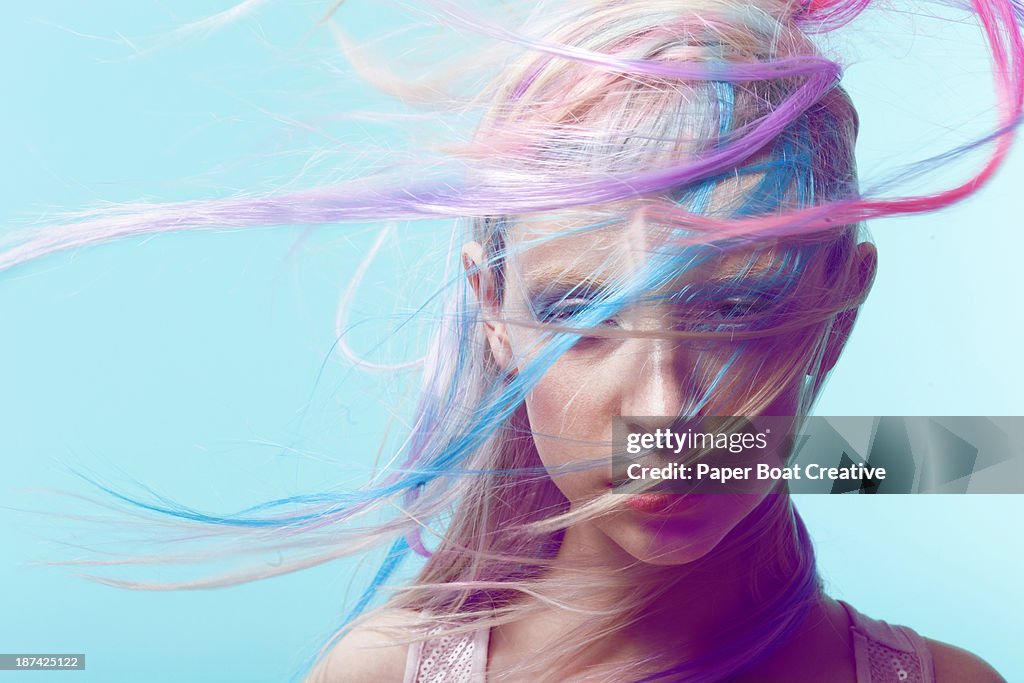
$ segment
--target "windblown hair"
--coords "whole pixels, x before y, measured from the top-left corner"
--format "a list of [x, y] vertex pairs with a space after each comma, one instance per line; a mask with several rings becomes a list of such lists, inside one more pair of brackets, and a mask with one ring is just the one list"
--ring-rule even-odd
[[[521, 252], [545, 241], [605, 230], [637, 218], [663, 227], [665, 240], [638, 272], [623, 276], [608, 262], [609, 285], [585, 307], [518, 322], [544, 331], [543, 349], [511, 376], [490, 354], [481, 323], [485, 314], [460, 274], [443, 289], [444, 311], [424, 363], [422, 387], [410, 432], [386, 474], [362, 490], [277, 501], [241, 515], [213, 517], [163, 502], [146, 502], [109, 490], [126, 502], [276, 548], [306, 548], [309, 554], [274, 570], [214, 578], [188, 585], [227, 585], [297, 569], [390, 543], [387, 559], [348, 615], [344, 634], [411, 552], [428, 558], [416, 579], [385, 603], [421, 615], [407, 630], [408, 641], [522, 618], [525, 603], [575, 609], [596, 593], [625, 590], [624, 578], [583, 566], [573, 581], [550, 582], [546, 575], [567, 527], [612, 511], [607, 501], [571, 510], [538, 457], [523, 400], [552, 364], [583, 337], [610, 334], [600, 322], [672, 282], [688, 269], [734, 250], [749, 259], [732, 283], [673, 291], [671, 300], [687, 305], [691, 316], [670, 333], [701, 348], [679, 415], [757, 415], [793, 382], [801, 384], [797, 413], [806, 414], [826, 379], [823, 351], [839, 320], [862, 303], [854, 254], [867, 218], [937, 210], [968, 196], [992, 176], [1008, 149], [1024, 103], [1024, 53], [1019, 26], [1024, 10], [1016, 0], [952, 1], [951, 7], [975, 12], [992, 47], [1000, 119], [997, 131], [950, 156], [989, 144], [993, 153], [975, 178], [929, 196], [881, 198], [861, 194], [854, 159], [858, 115], [839, 81], [839, 65], [822, 55], [811, 36], [844, 26], [868, 5], [866, 0], [760, 0], [753, 4], [716, 0], [574, 0], [541, 4], [517, 32], [439, 2], [433, 3], [453, 23], [506, 43], [514, 53], [476, 100], [487, 104], [470, 141], [450, 150], [445, 166], [409, 182], [394, 176], [265, 197], [112, 208], [32, 234], [0, 253], [0, 270], [57, 251], [108, 239], [161, 231], [239, 226], [451, 218], [463, 238], [481, 243], [500, 298], [505, 295], [508, 266]], [[810, 538], [787, 495], [771, 495], [715, 550], [776, 573], [778, 589], [749, 586], [763, 607], [720, 638], [721, 648], [696, 660], [675, 661], [673, 653], [591, 672], [592, 680], [720, 681], [748, 667], [786, 639], [820, 591]], [[530, 660], [538, 680], [559, 680], [561, 668], [597, 638], [627, 627], [677, 581], [671, 568], [639, 566], [628, 576], [631, 599], [600, 612]], [[699, 305], [719, 298], [765, 253], [776, 306], [727, 313]], [[381, 522], [354, 525], [393, 504], [400, 511]], [[567, 228], [554, 234], [535, 229], [554, 215]], [[555, 310], [568, 299], [563, 292], [546, 305]], [[287, 505], [299, 511], [266, 512]]]
[[[636, 199], [608, 203], [607, 188], [628, 178], [652, 177], [668, 168], [685, 175], [692, 165], [740, 144], [781, 107], [792, 106], [808, 79], [795, 76], [776, 77], [769, 66], [757, 77], [717, 80], [708, 71], [728, 74], [731, 66], [812, 57], [817, 53], [802, 30], [761, 9], [713, 4], [682, 14], [675, 2], [581, 6], [574, 15], [557, 14], [544, 29], [545, 42], [643, 67], [640, 74], [565, 59], [562, 55], [530, 53], [504, 70], [490, 98], [495, 104], [478, 128], [476, 178], [483, 186], [521, 186], [521, 197], [544, 195], [558, 178], [578, 176], [599, 210], [566, 212], [564, 233], [514, 240], [511, 233], [530, 234], [532, 222], [548, 213], [506, 214], [472, 219], [468, 236], [482, 245], [500, 297], [504, 294], [505, 266], [520, 248], [625, 224], [636, 210], [673, 224], [672, 212], [727, 218], [765, 216], [857, 197], [854, 145], [858, 122], [851, 102], [829, 73], [822, 92], [791, 121], [729, 166], [693, 181], [653, 187]], [[572, 511], [539, 460], [522, 400], [560, 354], [629, 302], [650, 301], [655, 288], [724, 250], [759, 243], [750, 239], [717, 240], [676, 221], [666, 246], [653, 253], [642, 272], [612, 279], [602, 298], [562, 323], [578, 329], [553, 330], [542, 352], [510, 379], [492, 358], [482, 334], [481, 311], [463, 284], [458, 288], [436, 348], [456, 351], [431, 357], [404, 469], [411, 487], [403, 505], [409, 517], [422, 522], [452, 511], [438, 546], [428, 554], [415, 527], [391, 551], [398, 554], [406, 543], [429, 558], [416, 581], [387, 603], [425, 615], [420, 634], [479, 628], [523, 617], [523, 596], [538, 598], [532, 604], [578, 610], [596, 595], [622, 594], [625, 578], [583, 566], [573, 581], [548, 581], [546, 571], [568, 526], [609, 512], [607, 500]], [[769, 270], [791, 310], [724, 321], [702, 309], [677, 336], [692, 340], [749, 335], [751, 339], [726, 345], [727, 360], [711, 349], [699, 355], [680, 414], [758, 414], [795, 377], [809, 377], [801, 398], [804, 413], [824, 380], [817, 367], [834, 316], [860, 303], [846, 297], [858, 227], [856, 223], [792, 240], [775, 254]], [[625, 663], [589, 674], [593, 680], [633, 680], [646, 671], [650, 680], [719, 681], [763, 656], [794, 627], [819, 591], [811, 541], [787, 496], [770, 495], [719, 551], [779, 571], [782, 589], [760, 596], [761, 611], [721, 636], [722, 648], [696, 661], [676, 662], [668, 651], [661, 660]], [[598, 638], [629, 626], [682, 577], [670, 569], [638, 567], [628, 575], [630, 599], [617, 608], [591, 614], [588, 625], [557, 639], [516, 671], [546, 680], [565, 680], [564, 664], [578, 661]], [[772, 367], [744, 362], [766, 338], [771, 339]], [[717, 298], [705, 288], [672, 291], [681, 301]], [[452, 456], [470, 476], [464, 484], [452, 483]], [[554, 294], [551, 308], [576, 295]], [[615, 275], [614, 263], [600, 268]], [[798, 319], [796, 331], [782, 329]], [[539, 324], [552, 319], [539, 311]]]

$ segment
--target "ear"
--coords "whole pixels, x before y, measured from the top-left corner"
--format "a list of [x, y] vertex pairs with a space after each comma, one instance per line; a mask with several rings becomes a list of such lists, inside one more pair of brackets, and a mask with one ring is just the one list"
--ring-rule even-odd
[[483, 247], [475, 240], [464, 245], [462, 251], [462, 260], [468, 282], [475, 295], [481, 314], [481, 321], [484, 326], [489, 349], [499, 367], [511, 369], [512, 363], [512, 354], [506, 327], [501, 316], [501, 303], [498, 299], [495, 275], [486, 262], [486, 257]]
[[[833, 369], [852, 331], [859, 310], [858, 306], [837, 314], [824, 351], [820, 373], [824, 375]], [[857, 245], [854, 265], [856, 276], [851, 280], [849, 296], [853, 300], [864, 300], [873, 282], [877, 268], [877, 250], [873, 244], [864, 242]]]

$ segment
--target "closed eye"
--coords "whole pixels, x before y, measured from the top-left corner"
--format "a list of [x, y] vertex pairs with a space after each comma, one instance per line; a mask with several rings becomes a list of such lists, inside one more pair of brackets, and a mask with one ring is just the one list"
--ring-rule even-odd
[[[538, 306], [536, 312], [536, 316], [541, 322], [552, 323], [572, 323], [588, 317], [588, 313], [592, 313], [595, 307], [595, 302], [588, 300], [577, 299], [559, 302], [555, 304]], [[587, 323], [588, 327], [595, 326], [606, 327], [618, 324], [612, 317], [594, 324]]]
[[714, 301], [704, 301], [697, 304], [684, 305], [677, 307], [676, 320], [676, 328], [701, 332], [722, 332], [766, 328], [770, 327], [776, 320], [776, 314], [779, 310], [778, 302], [774, 297], [768, 296], [751, 295], [729, 297]]
[[774, 302], [768, 297], [734, 297], [720, 301], [716, 304], [711, 312], [714, 317], [725, 320], [730, 320], [748, 317], [766, 312], [772, 308]]

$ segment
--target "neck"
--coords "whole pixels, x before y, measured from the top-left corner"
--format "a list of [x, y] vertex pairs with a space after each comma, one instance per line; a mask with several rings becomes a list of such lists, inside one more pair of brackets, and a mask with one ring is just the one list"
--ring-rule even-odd
[[602, 645], [598, 638], [589, 654], [599, 661], [656, 652], [671, 652], [687, 660], [713, 651], [724, 642], [735, 642], [743, 633], [756, 633], [779, 623], [779, 610], [818, 606], [817, 591], [807, 591], [807, 585], [794, 585], [794, 581], [812, 571], [806, 537], [800, 538], [788, 499], [766, 502], [743, 521], [707, 555], [684, 565], [654, 566], [637, 562], [593, 525], [581, 523], [568, 529], [548, 577], [551, 586], [587, 586], [587, 576], [595, 578], [594, 590], [572, 597], [571, 605], [585, 609], [585, 613], [549, 609], [540, 629], [533, 625], [533, 637], [543, 639], [546, 634], [564, 633], [571, 629], [594, 624], [595, 615], [627, 605], [627, 614], [614, 617], [615, 624], [628, 624], [628, 628], [609, 629]]

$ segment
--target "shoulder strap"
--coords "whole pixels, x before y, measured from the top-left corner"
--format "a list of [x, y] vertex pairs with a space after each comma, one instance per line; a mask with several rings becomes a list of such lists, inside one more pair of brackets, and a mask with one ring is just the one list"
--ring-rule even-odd
[[478, 629], [475, 634], [475, 639], [474, 660], [472, 670], [472, 683], [485, 683], [488, 657], [490, 633], [490, 627]]
[[410, 644], [408, 647], [403, 683], [415, 683], [418, 676], [424, 641], [417, 641]]

